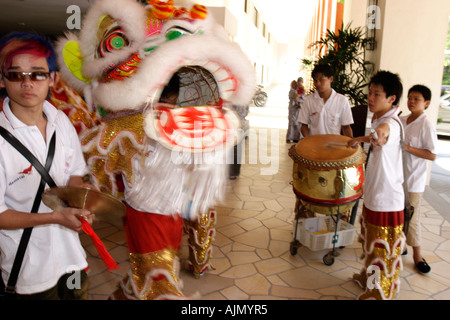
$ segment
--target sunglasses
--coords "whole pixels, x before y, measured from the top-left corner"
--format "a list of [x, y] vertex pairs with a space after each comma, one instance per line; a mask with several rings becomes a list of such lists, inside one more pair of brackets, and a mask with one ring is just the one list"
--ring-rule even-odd
[[3, 74], [6, 79], [12, 82], [22, 82], [25, 78], [25, 76], [29, 76], [31, 81], [42, 81], [48, 79], [50, 74], [49, 72], [39, 71], [29, 72], [25, 72], [9, 71], [5, 73], [3, 73]]

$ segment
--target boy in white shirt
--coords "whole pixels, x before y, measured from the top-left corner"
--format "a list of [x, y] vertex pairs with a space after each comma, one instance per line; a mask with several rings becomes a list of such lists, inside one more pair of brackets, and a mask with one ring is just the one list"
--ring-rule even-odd
[[340, 135], [342, 130], [344, 136], [353, 137], [351, 125], [353, 122], [353, 118], [350, 105], [348, 99], [343, 95], [336, 92], [331, 86], [333, 79], [333, 70], [329, 65], [323, 64], [318, 64], [312, 72], [312, 76], [316, 90], [313, 94], [308, 95], [304, 100], [299, 116], [298, 120], [301, 124], [301, 132], [304, 138], [311, 135], [324, 134], [335, 134]]
[[[426, 183], [428, 164], [428, 160], [434, 161], [436, 157], [435, 150], [437, 142], [437, 135], [435, 127], [424, 112], [430, 104], [431, 100], [431, 93], [430, 89], [422, 85], [415, 85], [408, 91], [408, 108], [411, 113], [400, 118], [405, 129], [405, 141], [407, 182], [410, 202], [414, 209], [414, 213], [409, 225], [406, 241], [407, 244], [413, 247], [413, 257], [416, 268], [422, 273], [428, 273], [431, 269], [421, 254], [420, 247], [421, 234], [420, 233], [420, 212], [421, 202]], [[407, 254], [406, 247], [403, 255]]]
[[[0, 281], [1, 295], [8, 299], [19, 300], [87, 299], [88, 280], [85, 270], [88, 266], [85, 252], [80, 242], [78, 233], [81, 229], [81, 219], [90, 215], [89, 211], [69, 207], [54, 211], [42, 203], [36, 201], [37, 209], [30, 215], [41, 181], [41, 175], [20, 152], [0, 136], [0, 266], [1, 274]], [[0, 125], [7, 130], [23, 144], [41, 163], [45, 163], [51, 144], [51, 138], [55, 137], [55, 150], [49, 173], [56, 185], [85, 186], [82, 177], [88, 172], [76, 131], [68, 117], [46, 100], [51, 86], [53, 86], [56, 67], [56, 57], [50, 42], [38, 35], [19, 32], [10, 34], [0, 40], [0, 89], [5, 90], [7, 96], [0, 104]], [[11, 276], [18, 246], [25, 229], [33, 228], [26, 248], [15, 287], [11, 283]], [[75, 285], [69, 281], [73, 274], [78, 278]]]
[[368, 100], [369, 110], [373, 112], [372, 127], [376, 132], [368, 136], [351, 139], [348, 143], [348, 147], [356, 147], [360, 142], [371, 143], [372, 150], [368, 159], [364, 184], [364, 203], [361, 221], [361, 238], [365, 261], [360, 274], [354, 274], [353, 278], [365, 291], [357, 299], [394, 299], [399, 290], [400, 284], [399, 273], [402, 267], [401, 254], [403, 250], [405, 241], [403, 232], [404, 208], [403, 176], [401, 142], [401, 125], [398, 116], [398, 106], [403, 90], [400, 78], [396, 75], [386, 71], [380, 71], [370, 80]]
[[[316, 65], [311, 75], [314, 81], [315, 92], [305, 97], [299, 114], [298, 121], [301, 125], [300, 130], [303, 138], [310, 136], [322, 134], [331, 134], [340, 135], [342, 134], [351, 138], [353, 137], [353, 131], [351, 126], [354, 122], [350, 104], [348, 98], [332, 89], [333, 76], [334, 72], [331, 66], [324, 64]], [[353, 221], [353, 215], [356, 216], [356, 209], [358, 208], [359, 200], [357, 200], [354, 205], [351, 221]]]

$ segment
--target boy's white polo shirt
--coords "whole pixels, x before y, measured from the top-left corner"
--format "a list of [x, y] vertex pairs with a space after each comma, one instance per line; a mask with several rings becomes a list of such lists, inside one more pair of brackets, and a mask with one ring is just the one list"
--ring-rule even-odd
[[350, 125], [354, 123], [350, 105], [348, 100], [344, 95], [337, 93], [333, 88], [331, 95], [325, 104], [317, 91], [307, 96], [304, 100], [302, 108], [301, 108], [298, 120], [300, 123], [310, 125], [310, 135], [325, 134], [335, 134], [340, 135], [342, 126]]
[[364, 204], [369, 210], [383, 212], [400, 211], [404, 209], [403, 169], [402, 152], [400, 142], [400, 123], [391, 118], [397, 117], [397, 109], [394, 109], [381, 118], [372, 122], [372, 128], [375, 129], [383, 123], [389, 124], [390, 130], [387, 142], [382, 146], [374, 146], [369, 156], [364, 184]]
[[[427, 117], [425, 113], [424, 113], [408, 125], [407, 123], [407, 119], [409, 115], [400, 117], [405, 129], [405, 144], [420, 149], [425, 149], [436, 154], [437, 136], [436, 129], [429, 119]], [[425, 190], [429, 160], [417, 157], [406, 151], [407, 176], [408, 190], [410, 192], [423, 193]]]
[[[80, 242], [78, 233], [60, 225], [53, 224], [34, 227], [31, 236], [24, 258], [16, 289], [18, 293], [23, 294], [42, 292], [54, 286], [62, 275], [73, 270], [84, 270], [87, 266], [86, 256]], [[10, 208], [19, 211], [30, 212], [41, 178], [39, 174], [21, 154], [0, 136], [0, 214]], [[83, 176], [87, 171], [76, 131], [67, 116], [49, 103], [45, 101], [44, 112], [48, 119], [47, 130], [47, 143], [56, 130], [55, 153], [50, 171], [52, 177], [57, 185], [66, 185], [70, 176], [75, 175]], [[0, 124], [22, 142], [35, 156], [41, 163], [45, 163], [48, 147], [41, 134], [36, 126], [27, 126], [14, 116], [9, 107], [9, 99], [5, 98], [0, 116]], [[23, 230], [2, 230], [0, 232], [0, 264], [3, 280], [6, 285]], [[53, 211], [41, 202], [39, 213], [45, 213]]]

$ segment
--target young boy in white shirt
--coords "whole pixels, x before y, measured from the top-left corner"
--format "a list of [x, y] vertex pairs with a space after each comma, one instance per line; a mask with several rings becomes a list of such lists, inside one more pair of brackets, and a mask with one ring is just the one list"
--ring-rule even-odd
[[364, 203], [361, 221], [361, 236], [364, 258], [364, 266], [359, 274], [354, 274], [353, 278], [365, 291], [357, 299], [394, 299], [399, 290], [400, 284], [399, 273], [402, 267], [401, 254], [403, 250], [405, 241], [403, 232], [404, 208], [403, 175], [401, 141], [401, 125], [398, 116], [398, 106], [403, 90], [401, 80], [397, 75], [387, 71], [380, 71], [370, 79], [368, 100], [369, 110], [373, 113], [372, 126], [375, 131], [368, 136], [351, 139], [348, 143], [348, 147], [356, 147], [360, 142], [371, 143], [372, 150], [368, 159], [364, 183]]
[[[420, 247], [421, 234], [420, 231], [420, 208], [427, 177], [428, 161], [434, 161], [436, 157], [435, 149], [436, 151], [437, 137], [436, 128], [427, 117], [424, 111], [427, 109], [431, 101], [431, 90], [425, 86], [421, 85], [415, 85], [409, 90], [407, 106], [411, 114], [400, 117], [405, 130], [406, 167], [408, 188], [410, 202], [414, 209], [414, 213], [409, 225], [406, 237], [406, 244], [413, 247], [413, 255], [414, 263], [419, 272], [424, 273], [428, 273], [431, 269], [421, 254]], [[406, 248], [402, 255], [407, 255]]]
[[[90, 211], [70, 207], [54, 210], [39, 202], [36, 210], [30, 215], [42, 177], [29, 161], [2, 137], [0, 137], [0, 267], [1, 271], [0, 284], [0, 296], [13, 300], [88, 299], [88, 282], [85, 270], [88, 266], [85, 252], [81, 244], [78, 233], [81, 229], [81, 218], [88, 218]], [[86, 186], [82, 179], [88, 172], [76, 131], [68, 117], [46, 100], [49, 90], [53, 86], [56, 67], [56, 57], [50, 42], [39, 35], [19, 32], [7, 35], [0, 40], [0, 89], [5, 89], [7, 96], [0, 104], [0, 126], [6, 129], [24, 145], [39, 161], [44, 163], [51, 144], [51, 138], [55, 136], [55, 150], [49, 171], [57, 186]], [[33, 227], [19, 271], [16, 285], [12, 287], [10, 279], [18, 246], [24, 230]], [[73, 285], [69, 281], [73, 272], [79, 274], [79, 285]]]
[[301, 124], [301, 132], [304, 138], [311, 135], [324, 134], [335, 134], [340, 135], [341, 131], [346, 136], [353, 137], [351, 125], [353, 122], [353, 118], [350, 105], [348, 99], [343, 95], [336, 92], [331, 86], [333, 79], [333, 70], [329, 65], [323, 64], [318, 64], [311, 73], [316, 91], [305, 98], [299, 116], [298, 120]]

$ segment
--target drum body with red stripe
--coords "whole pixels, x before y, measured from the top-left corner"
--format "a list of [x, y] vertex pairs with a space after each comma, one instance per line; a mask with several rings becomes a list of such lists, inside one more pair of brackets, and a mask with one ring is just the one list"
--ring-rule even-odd
[[365, 153], [359, 145], [357, 148], [350, 148], [345, 145], [350, 138], [339, 135], [316, 135], [305, 138], [301, 140], [289, 150], [290, 157], [294, 160], [293, 171], [293, 189], [295, 194], [302, 202], [305, 207], [313, 212], [328, 214], [336, 214], [338, 211], [342, 213], [352, 208], [355, 201], [361, 197], [363, 192]]

